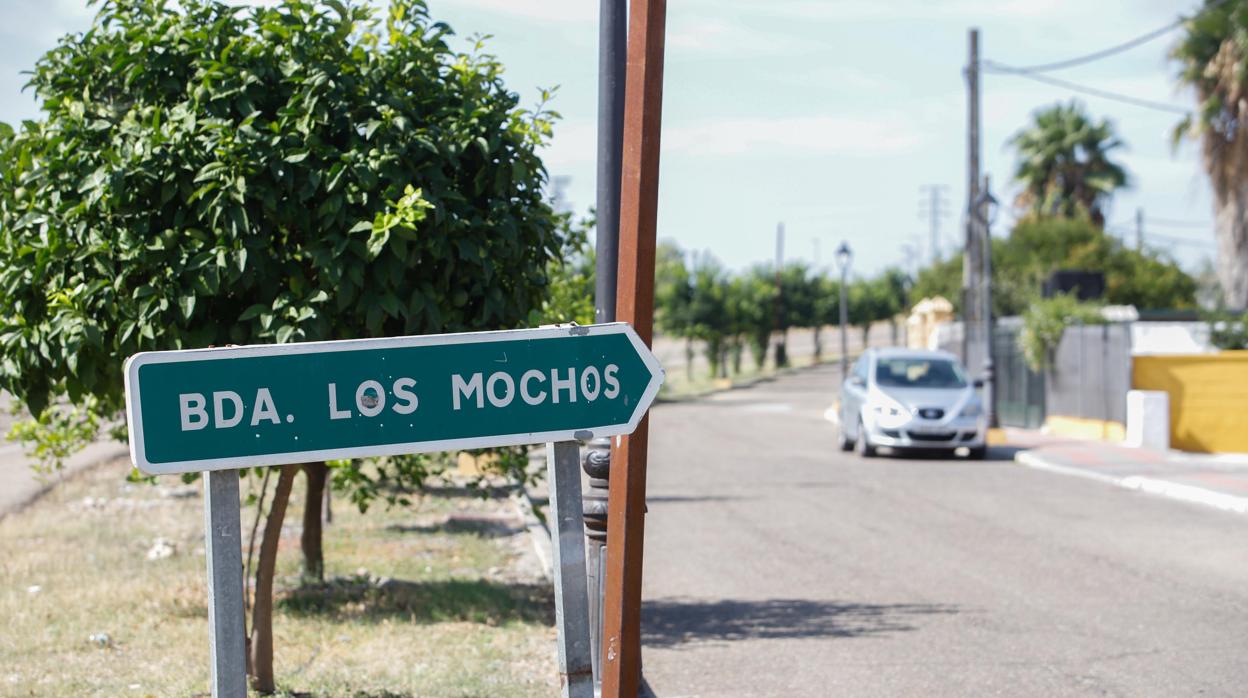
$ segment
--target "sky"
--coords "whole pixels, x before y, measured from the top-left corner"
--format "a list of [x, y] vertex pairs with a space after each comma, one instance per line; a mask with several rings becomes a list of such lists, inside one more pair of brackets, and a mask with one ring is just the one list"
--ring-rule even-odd
[[[937, 251], [946, 256], [960, 245], [966, 199], [966, 92], [967, 30], [979, 27], [981, 57], [1013, 66], [1048, 63], [1097, 51], [1162, 27], [1198, 6], [1198, 0], [788, 0], [671, 0], [668, 5], [657, 235], [737, 269], [774, 259], [777, 223], [785, 225], [785, 258], [832, 268], [832, 251], [843, 241], [850, 244], [855, 274], [870, 275], [891, 264], [908, 268], [931, 259], [929, 219], [921, 210], [923, 186], [942, 185], [945, 208]], [[1096, 118], [1108, 118], [1127, 145], [1117, 156], [1131, 175], [1131, 188], [1115, 196], [1107, 218], [1112, 231], [1124, 230], [1133, 244], [1136, 208], [1144, 209], [1145, 239], [1195, 271], [1213, 252], [1211, 195], [1193, 143], [1172, 147], [1171, 132], [1182, 116], [1092, 97], [1006, 75], [982, 76], [982, 171], [991, 177], [993, 193], [1003, 204], [993, 234], [1007, 235], [1013, 216], [1015, 158], [1007, 143], [1037, 109], [1077, 97]], [[564, 198], [578, 211], [595, 204], [598, 0], [428, 0], [432, 16], [451, 25], [465, 46], [472, 35], [490, 35], [486, 48], [504, 62], [507, 86], [535, 106], [542, 88], [558, 87], [552, 107], [563, 115], [543, 158], [552, 177], [565, 178]], [[0, 0], [0, 121], [12, 123], [38, 115], [22, 74], [64, 34], [87, 29], [95, 12], [81, 0]], [[1177, 31], [1108, 59], [1050, 74], [1056, 78], [1184, 108], [1194, 104], [1190, 93], [1178, 88], [1167, 52], [1180, 35]]]

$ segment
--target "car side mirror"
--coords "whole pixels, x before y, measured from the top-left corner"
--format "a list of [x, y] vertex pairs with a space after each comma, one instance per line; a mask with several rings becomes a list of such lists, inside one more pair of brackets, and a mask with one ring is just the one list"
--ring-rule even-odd
[[856, 375], [852, 375], [848, 380], [849, 384], [855, 387], [862, 387], [866, 384], [862, 377]]
[[974, 380], [972, 384], [974, 388], [980, 389], [984, 387], [985, 383], [984, 379], [980, 378]]

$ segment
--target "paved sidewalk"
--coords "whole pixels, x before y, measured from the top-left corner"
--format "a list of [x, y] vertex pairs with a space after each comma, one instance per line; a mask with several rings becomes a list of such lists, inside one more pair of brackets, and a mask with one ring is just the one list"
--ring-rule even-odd
[[1033, 468], [1093, 479], [1125, 488], [1200, 504], [1238, 513], [1248, 513], [1248, 454], [1201, 454], [1129, 447], [1104, 442], [1060, 439], [1026, 431], [1006, 430], [1010, 446], [1020, 449], [1014, 458], [1019, 463]]

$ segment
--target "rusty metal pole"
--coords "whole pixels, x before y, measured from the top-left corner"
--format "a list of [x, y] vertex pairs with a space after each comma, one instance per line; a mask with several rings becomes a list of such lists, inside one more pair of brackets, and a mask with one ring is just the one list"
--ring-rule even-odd
[[[617, 286], [617, 320], [629, 322], [648, 346], [652, 338], [657, 209], [666, 0], [634, 0], [630, 3], [620, 215], [619, 262]], [[621, 437], [614, 443], [608, 501], [607, 551], [603, 616], [602, 698], [634, 698], [638, 695], [641, 661], [640, 622], [648, 421], [645, 415], [632, 435]]]

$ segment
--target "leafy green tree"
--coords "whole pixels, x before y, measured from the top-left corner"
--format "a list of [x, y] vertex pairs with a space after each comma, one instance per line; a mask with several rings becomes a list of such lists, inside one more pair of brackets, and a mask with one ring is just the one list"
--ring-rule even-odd
[[741, 282], [737, 288], [742, 297], [741, 305], [742, 309], [741, 320], [746, 342], [750, 348], [757, 370], [762, 370], [765, 365], [775, 323], [775, 310], [776, 288], [774, 282], [774, 274], [767, 266], [757, 266], [741, 276]]
[[872, 283], [877, 287], [879, 320], [886, 320], [890, 323], [891, 341], [896, 345], [899, 341], [898, 318], [909, 309], [909, 295], [913, 281], [907, 273], [896, 267], [888, 267]]
[[721, 369], [726, 369], [725, 359], [732, 327], [727, 296], [729, 284], [726, 272], [713, 256], [706, 254], [699, 256], [694, 266], [691, 299], [689, 314], [691, 338], [704, 342], [705, 354], [710, 367], [710, 377], [722, 377]]
[[692, 282], [689, 270], [686, 265], [684, 252], [672, 240], [659, 243], [656, 252], [655, 289], [655, 323], [658, 329], [671, 336], [686, 339], [686, 377], [692, 381], [693, 347], [693, 324], [690, 316], [692, 300]]
[[1104, 272], [1106, 280], [1106, 303], [1120, 305], [1132, 305], [1146, 309], [1179, 309], [1195, 307], [1196, 282], [1163, 253], [1155, 250], [1139, 251], [1126, 247], [1085, 218], [1028, 217], [1018, 223], [1007, 240], [994, 240], [994, 290], [999, 290], [1000, 302], [994, 308], [1001, 314], [1020, 314], [1037, 298], [1045, 279], [1058, 269], [1074, 269]]
[[960, 309], [962, 300], [963, 255], [959, 253], [941, 260], [919, 270], [911, 290], [911, 297], [919, 300], [927, 298], [942, 297], [949, 301], [956, 310]]
[[1197, 104], [1194, 116], [1188, 116], [1174, 130], [1175, 143], [1187, 136], [1200, 142], [1204, 167], [1214, 191], [1216, 230], [1219, 246], [1217, 269], [1226, 304], [1237, 309], [1248, 308], [1248, 137], [1243, 126], [1248, 120], [1248, 69], [1248, 0], [1205, 0], [1201, 10], [1184, 22], [1183, 36], [1171, 51], [1171, 57], [1179, 64], [1179, 79], [1182, 84], [1194, 88]]
[[776, 350], [776, 365], [780, 367], [788, 365], [787, 348], [787, 334], [789, 329], [796, 327], [801, 328], [814, 326], [814, 288], [809, 268], [803, 263], [797, 262], [786, 265], [781, 271], [779, 277], [780, 301], [778, 305], [779, 316], [775, 324], [779, 334]]
[[826, 275], [820, 275], [813, 280], [813, 293], [812, 312], [814, 332], [814, 348], [816, 361], [822, 360], [823, 348], [821, 330], [824, 325], [840, 326], [840, 283]]
[[750, 278], [748, 274], [734, 274], [728, 279], [725, 291], [726, 312], [728, 320], [728, 350], [732, 372], [735, 376], [741, 373], [744, 351], [748, 342], [748, 336], [755, 311], [750, 291]]
[[596, 260], [595, 251], [588, 238], [588, 233], [595, 225], [592, 218], [574, 220], [570, 213], [558, 214], [559, 227], [563, 232], [563, 250], [560, 256], [552, 258], [547, 262], [549, 283], [546, 295], [540, 308], [531, 311], [527, 324], [532, 327], [548, 324], [575, 323], [582, 325], [594, 324], [595, 320], [595, 272]]
[[1041, 214], [1071, 216], [1084, 212], [1099, 228], [1104, 226], [1104, 206], [1115, 191], [1127, 185], [1128, 179], [1125, 169], [1110, 159], [1112, 153], [1123, 145], [1108, 120], [1094, 121], [1077, 101], [1065, 105], [1060, 104], [1038, 111], [1033, 115], [1033, 123], [1016, 134], [1010, 142], [1018, 152], [1018, 163], [1014, 177], [1025, 186], [1018, 202], [1022, 207]]
[[1053, 355], [1067, 327], [1073, 324], [1103, 324], [1105, 321], [1098, 304], [1080, 301], [1072, 294], [1058, 294], [1050, 298], [1038, 300], [1031, 305], [1023, 316], [1024, 324], [1018, 340], [1026, 362], [1033, 370], [1042, 370], [1052, 365]]
[[[523, 110], [501, 81], [502, 66], [479, 45], [466, 55], [448, 49], [448, 26], [431, 21], [421, 0], [393, 0], [383, 23], [362, 1], [288, 0], [274, 7], [241, 10], [207, 0], [104, 0], [89, 32], [66, 37], [38, 61], [30, 81], [44, 115], [0, 134], [0, 385], [28, 407], [38, 423], [55, 424], [48, 414], [76, 415], [80, 442], [122, 408], [122, 360], [137, 351], [517, 327], [541, 304], [549, 284], [547, 262], [562, 250], [558, 222], [541, 195], [546, 173], [536, 151], [550, 134], [552, 113]], [[296, 466], [282, 467], [261, 545], [251, 637], [253, 684], [261, 692], [273, 692], [271, 612], [271, 590], [277, 539]], [[376, 484], [378, 477], [420, 477], [421, 459], [400, 459], [368, 471], [350, 467], [342, 480]]]
[[[1104, 272], [1106, 280], [1106, 303], [1150, 309], [1183, 309], [1195, 307], [1197, 283], [1164, 252], [1156, 249], [1137, 250], [1125, 246], [1084, 217], [1027, 216], [1016, 224], [1008, 238], [993, 238], [993, 292], [994, 312], [999, 316], [1020, 315], [1039, 299], [1044, 282], [1055, 270], [1070, 269]], [[911, 293], [911, 298], [918, 299], [940, 295], [951, 301], [957, 309], [961, 306], [962, 258], [957, 256], [920, 271]]]
[[861, 327], [864, 347], [868, 345], [869, 333], [872, 324], [882, 321], [893, 323], [893, 341], [897, 342], [896, 321], [898, 316], [906, 310], [909, 290], [911, 283], [908, 275], [896, 268], [888, 268], [875, 278], [869, 279], [858, 279], [852, 282], [849, 289], [848, 310], [850, 324]]

